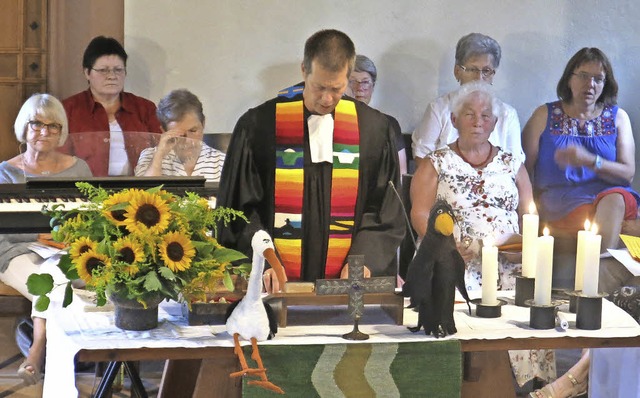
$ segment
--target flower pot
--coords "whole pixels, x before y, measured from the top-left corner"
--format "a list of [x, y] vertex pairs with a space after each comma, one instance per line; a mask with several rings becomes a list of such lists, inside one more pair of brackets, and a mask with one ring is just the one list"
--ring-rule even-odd
[[156, 328], [158, 324], [158, 305], [164, 298], [161, 294], [149, 294], [143, 298], [147, 305], [146, 308], [136, 300], [126, 298], [126, 294], [122, 294], [118, 292], [113, 292], [109, 294], [109, 299], [113, 302], [115, 309], [115, 325], [119, 328], [125, 330], [141, 331]]

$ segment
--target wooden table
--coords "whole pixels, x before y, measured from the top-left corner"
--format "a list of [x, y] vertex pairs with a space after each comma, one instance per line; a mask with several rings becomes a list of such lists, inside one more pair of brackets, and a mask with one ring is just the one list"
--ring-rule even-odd
[[[194, 342], [190, 340], [168, 340], [166, 346], [152, 346], [159, 343], [153, 336], [130, 340], [118, 340], [112, 344], [107, 337], [103, 341], [98, 333], [91, 339], [81, 338], [83, 334], [63, 324], [56, 325], [60, 320], [72, 318], [78, 314], [61, 313], [47, 328], [52, 330], [49, 342], [57, 347], [61, 343], [69, 349], [76, 348], [78, 359], [82, 361], [130, 361], [171, 359], [161, 384], [161, 397], [177, 397], [182, 396], [211, 397], [213, 391], [217, 397], [241, 397], [241, 380], [229, 379], [228, 374], [240, 368], [233, 352], [231, 337], [223, 331], [224, 327], [210, 327], [220, 334], [205, 341], [196, 340], [204, 346], [194, 347], [178, 347], [173, 345]], [[460, 340], [465, 359], [465, 374], [461, 396], [496, 396], [496, 391], [513, 391], [513, 383], [506, 350], [539, 348], [566, 349], [589, 347], [619, 347], [640, 346], [640, 327], [623, 311], [621, 316], [627, 322], [624, 328], [607, 326], [607, 320], [603, 318], [603, 329], [599, 331], [533, 331], [504, 316], [505, 312], [518, 311], [522, 320], [522, 309], [505, 305], [502, 318], [491, 320], [482, 320], [469, 316], [462, 309], [455, 310], [459, 333], [453, 337]], [[350, 331], [350, 325], [324, 326], [290, 326], [281, 330], [275, 340], [261, 344], [324, 344], [349, 343], [339, 337], [345, 331]], [[361, 327], [363, 331], [372, 335], [369, 343], [427, 341], [434, 339], [421, 333], [411, 334], [405, 328], [390, 324]], [[502, 334], [492, 331], [478, 331], [475, 325], [484, 323], [497, 329], [510, 328], [508, 333]], [[48, 358], [46, 375], [55, 377], [56, 358]], [[605, 306], [605, 318], [621, 311], [608, 301]], [[406, 309], [404, 314], [405, 324], [411, 326], [415, 319], [415, 313]], [[107, 333], [117, 333], [107, 322], [97, 326]], [[185, 327], [185, 331], [192, 334], [200, 327]], [[172, 324], [173, 329], [183, 329]], [[102, 319], [95, 315], [85, 315]], [[50, 373], [49, 366], [54, 367]]]

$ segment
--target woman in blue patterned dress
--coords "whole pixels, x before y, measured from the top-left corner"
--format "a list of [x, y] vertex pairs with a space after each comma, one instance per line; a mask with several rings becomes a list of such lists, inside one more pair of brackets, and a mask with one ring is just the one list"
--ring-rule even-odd
[[[616, 105], [618, 87], [611, 64], [605, 54], [597, 48], [582, 48], [570, 59], [557, 86], [558, 101], [543, 105], [536, 109], [523, 130], [522, 142], [526, 157], [526, 165], [533, 182], [534, 193], [542, 221], [547, 224], [555, 236], [575, 236], [587, 219], [595, 221], [602, 236], [602, 251], [617, 247], [623, 221], [636, 218], [640, 196], [629, 186], [635, 173], [635, 146], [628, 114]], [[585, 350], [581, 360], [564, 375], [543, 389], [531, 394], [536, 397], [569, 397], [586, 391], [589, 366], [589, 352]], [[600, 272], [600, 290], [610, 290], [602, 286], [615, 287], [616, 280], [625, 279], [623, 267], [613, 262], [602, 262]], [[610, 280], [603, 282], [603, 276]]]

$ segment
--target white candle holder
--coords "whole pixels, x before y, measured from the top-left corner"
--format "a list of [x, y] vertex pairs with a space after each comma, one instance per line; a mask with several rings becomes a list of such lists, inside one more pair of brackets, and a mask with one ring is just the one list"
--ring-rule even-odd
[[602, 298], [608, 296], [606, 293], [600, 293], [595, 296], [588, 296], [582, 293], [577, 296], [576, 327], [577, 329], [588, 330], [597, 330], [601, 328], [602, 308]]
[[526, 277], [522, 276], [516, 276], [515, 297], [515, 305], [522, 307], [527, 307], [526, 301], [533, 299], [534, 295], [535, 282], [535, 278]]
[[529, 324], [531, 328], [538, 329], [554, 329], [556, 325], [556, 308], [560, 303], [552, 300], [549, 305], [541, 305], [535, 304], [534, 299], [526, 300], [526, 304], [530, 307], [530, 320]]
[[472, 303], [476, 305], [476, 316], [483, 318], [497, 318], [501, 317], [501, 307], [506, 304], [507, 304], [506, 300], [501, 299], [497, 299], [497, 303], [492, 305], [483, 304], [481, 298], [471, 300]]

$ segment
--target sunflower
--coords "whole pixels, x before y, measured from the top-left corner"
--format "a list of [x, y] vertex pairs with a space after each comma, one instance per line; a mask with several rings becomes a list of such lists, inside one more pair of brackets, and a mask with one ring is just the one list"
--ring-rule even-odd
[[129, 205], [126, 209], [124, 224], [129, 232], [142, 234], [149, 233], [161, 233], [168, 227], [171, 215], [166, 201], [162, 199], [159, 195], [150, 193], [145, 191], [138, 191], [132, 198]]
[[89, 284], [94, 283], [93, 275], [93, 271], [101, 269], [105, 267], [110, 267], [111, 263], [109, 257], [105, 255], [97, 253], [92, 250], [82, 253], [78, 258], [74, 260], [78, 274], [82, 280]]
[[117, 252], [116, 256], [117, 260], [121, 261], [127, 264], [126, 271], [132, 276], [136, 274], [139, 270], [137, 263], [144, 261], [145, 257], [144, 251], [142, 245], [129, 237], [123, 237], [125, 238], [120, 238], [114, 243], [113, 247]]
[[125, 217], [125, 207], [131, 200], [137, 190], [131, 189], [115, 193], [103, 202], [103, 213], [107, 219], [114, 223], [117, 226], [124, 225]]
[[97, 243], [91, 239], [87, 237], [81, 237], [74, 241], [71, 245], [69, 251], [71, 258], [77, 258], [84, 253], [88, 251], [95, 251], [97, 247]]
[[174, 272], [187, 270], [190, 267], [192, 258], [195, 256], [195, 250], [188, 236], [181, 232], [170, 232], [163, 237], [159, 247], [161, 257], [166, 265]]

